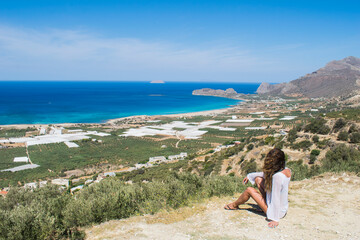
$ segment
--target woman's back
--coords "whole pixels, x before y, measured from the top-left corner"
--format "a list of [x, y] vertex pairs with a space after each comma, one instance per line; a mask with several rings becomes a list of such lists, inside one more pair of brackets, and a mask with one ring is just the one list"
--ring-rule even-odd
[[278, 222], [280, 218], [284, 217], [288, 209], [288, 190], [291, 177], [291, 172], [288, 168], [284, 169], [284, 170], [273, 175], [272, 182], [272, 188], [271, 192], [267, 192], [266, 196], [266, 200], [268, 208], [267, 213], [267, 218]]

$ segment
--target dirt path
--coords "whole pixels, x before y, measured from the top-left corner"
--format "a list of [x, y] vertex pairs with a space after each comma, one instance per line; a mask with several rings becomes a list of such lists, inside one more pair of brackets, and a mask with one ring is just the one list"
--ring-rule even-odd
[[225, 203], [233, 201], [236, 197], [214, 198], [197, 204], [193, 207], [185, 207], [175, 211], [167, 212], [162, 212], [152, 216], [134, 217], [123, 220], [111, 221], [86, 230], [87, 239], [170, 239], [178, 240], [193, 239], [225, 240], [236, 239], [354, 239], [360, 239], [360, 177], [345, 175], [326, 175], [314, 179], [291, 183], [289, 198], [289, 211], [286, 217], [280, 221], [279, 227], [275, 229], [268, 229], [265, 217], [257, 213], [252, 212], [253, 207], [251, 203], [243, 206], [242, 210], [232, 211], [226, 211], [222, 209]]

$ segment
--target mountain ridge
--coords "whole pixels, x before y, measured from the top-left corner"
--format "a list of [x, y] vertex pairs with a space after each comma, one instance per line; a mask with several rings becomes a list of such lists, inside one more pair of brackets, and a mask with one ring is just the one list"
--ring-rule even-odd
[[328, 63], [323, 67], [311, 73], [305, 75], [299, 78], [286, 83], [274, 84], [275, 85], [263, 82], [256, 91], [258, 94], [279, 95], [283, 95], [295, 97], [301, 96], [313, 98], [322, 97], [337, 97], [351, 94], [360, 89], [360, 58], [350, 56], [340, 60], [335, 60]]

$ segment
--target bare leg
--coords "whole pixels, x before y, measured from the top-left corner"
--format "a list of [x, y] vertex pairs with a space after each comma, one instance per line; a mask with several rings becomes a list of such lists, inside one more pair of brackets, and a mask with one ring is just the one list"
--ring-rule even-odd
[[249, 200], [251, 196], [254, 200], [264, 212], [265, 214], [267, 211], [267, 207], [265, 199], [262, 194], [258, 192], [255, 188], [251, 187], [248, 187], [240, 196], [235, 202], [229, 204], [224, 208], [236, 209], [239, 205], [243, 204]]
[[261, 177], [257, 177], [255, 180], [255, 182], [260, 192], [264, 199], [266, 199], [266, 193], [264, 183], [265, 185], [265, 179]]

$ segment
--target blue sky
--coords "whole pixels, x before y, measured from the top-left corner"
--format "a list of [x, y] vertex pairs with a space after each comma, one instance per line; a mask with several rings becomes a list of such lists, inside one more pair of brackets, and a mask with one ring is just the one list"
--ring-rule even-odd
[[0, 80], [155, 80], [174, 81], [279, 82], [290, 81], [315, 70], [331, 60], [340, 59], [350, 55], [360, 57], [360, 3], [356, 1], [269, 1], [242, 1], [238, 0], [208, 1], [142, 1], [50, 0], [13, 0], [0, 2]]

